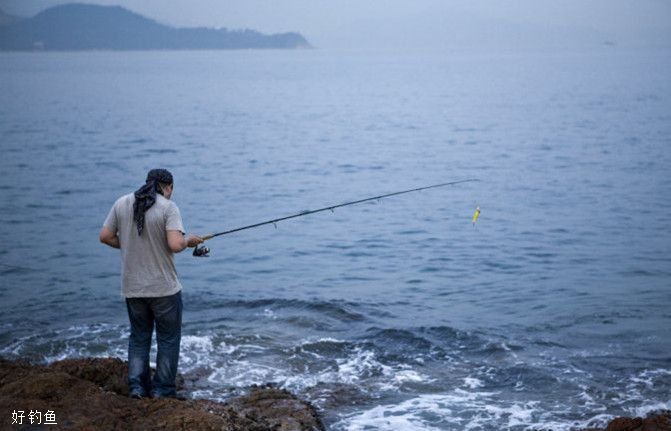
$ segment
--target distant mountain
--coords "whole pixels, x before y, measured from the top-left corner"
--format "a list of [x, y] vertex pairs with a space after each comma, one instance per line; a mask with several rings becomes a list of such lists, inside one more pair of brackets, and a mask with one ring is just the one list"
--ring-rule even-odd
[[22, 18], [11, 15], [5, 13], [4, 11], [0, 10], [0, 26], [3, 26], [11, 24], [18, 22], [18, 21]]
[[237, 30], [198, 28], [176, 28], [164, 25], [118, 6], [104, 6], [81, 4], [67, 4], [48, 9], [31, 18], [21, 19], [4, 14], [0, 15], [0, 20], [8, 16], [6, 25], [0, 26], [0, 50], [22, 51], [27, 50], [177, 50], [200, 49], [289, 49], [310, 47], [309, 43], [300, 33], [287, 33], [267, 35], [251, 30]]

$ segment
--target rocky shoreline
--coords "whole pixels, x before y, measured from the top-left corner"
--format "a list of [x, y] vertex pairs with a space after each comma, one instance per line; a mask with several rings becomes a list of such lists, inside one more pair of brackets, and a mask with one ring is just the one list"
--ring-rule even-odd
[[[226, 403], [203, 400], [151, 399], [135, 400], [127, 397], [127, 365], [123, 360], [108, 358], [90, 358], [59, 361], [46, 366], [0, 360], [0, 410], [2, 414], [0, 429], [139, 430], [181, 430], [266, 431], [270, 430], [287, 431], [321, 431], [325, 429], [315, 409], [310, 403], [300, 400], [289, 392], [271, 387], [252, 387], [247, 395], [231, 399]], [[52, 412], [57, 424], [40, 428], [38, 424], [46, 424], [46, 412]], [[33, 415], [34, 422], [31, 426], [29, 415], [31, 411], [41, 413], [39, 418]]]
[[[287, 391], [271, 387], [252, 387], [246, 395], [230, 399], [225, 403], [206, 400], [147, 399], [135, 400], [127, 397], [127, 364], [122, 360], [110, 358], [85, 358], [59, 361], [46, 366], [0, 359], [0, 395], [1, 429], [42, 429], [97, 430], [108, 429], [131, 430], [166, 430], [281, 431], [325, 431], [324, 426], [316, 410], [309, 402], [301, 400]], [[662, 411], [643, 418], [614, 418], [605, 429], [592, 428], [584, 431], [671, 431], [671, 411]], [[44, 426], [47, 412], [52, 412], [55, 425]], [[30, 412], [39, 412], [40, 416], [33, 415], [33, 422], [31, 426]], [[178, 387], [184, 383], [178, 381]]]
[[651, 414], [645, 418], [638, 417], [634, 418], [622, 417], [613, 419], [605, 429], [595, 428], [591, 428], [582, 431], [671, 431], [671, 411], [664, 411]]

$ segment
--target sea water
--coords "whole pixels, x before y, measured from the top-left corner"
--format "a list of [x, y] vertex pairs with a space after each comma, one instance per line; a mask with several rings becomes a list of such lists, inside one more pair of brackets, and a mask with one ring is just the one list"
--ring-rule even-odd
[[[206, 234], [343, 202], [436, 183], [474, 178], [481, 180], [339, 209], [213, 239], [211, 257], [198, 260], [185, 251], [176, 258], [185, 304], [180, 370], [187, 378], [190, 396], [224, 400], [255, 384], [273, 383], [315, 403], [330, 430], [416, 430], [567, 429], [605, 424], [609, 418], [671, 408], [671, 92], [669, 52], [605, 47], [595, 50], [552, 52], [477, 52], [455, 51], [379, 52], [314, 50], [280, 51], [9, 53], [0, 54], [0, 296], [0, 357], [41, 362], [84, 356], [125, 357], [129, 329], [120, 287], [119, 252], [98, 243], [98, 230], [115, 199], [140, 187], [149, 168], [168, 167], [175, 176], [174, 196], [189, 231]], [[474, 227], [470, 219], [477, 205], [483, 213]]]

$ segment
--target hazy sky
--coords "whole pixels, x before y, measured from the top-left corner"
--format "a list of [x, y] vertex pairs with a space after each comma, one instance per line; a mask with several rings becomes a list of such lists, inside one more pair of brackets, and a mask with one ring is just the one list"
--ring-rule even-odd
[[[539, 44], [544, 45], [601, 44], [607, 40], [623, 46], [658, 45], [671, 46], [671, 0], [375, 0], [189, 0], [89, 0], [80, 2], [122, 6], [163, 23], [178, 26], [199, 26], [255, 29], [267, 33], [297, 31], [306, 36], [314, 45], [324, 48], [430, 48], [489, 45]], [[52, 5], [73, 2], [65, 0], [0, 0], [0, 7], [8, 13], [30, 16]]]

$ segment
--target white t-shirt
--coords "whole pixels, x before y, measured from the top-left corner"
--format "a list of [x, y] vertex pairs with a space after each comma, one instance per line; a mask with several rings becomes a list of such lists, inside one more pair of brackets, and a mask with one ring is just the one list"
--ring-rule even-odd
[[175, 203], [157, 193], [155, 202], [145, 214], [145, 223], [142, 235], [138, 235], [136, 224], [133, 218], [133, 205], [136, 197], [131, 193], [120, 198], [115, 202], [104, 223], [105, 227], [118, 235], [120, 244], [122, 264], [122, 295], [128, 298], [137, 297], [159, 297], [172, 295], [183, 289], [178, 279], [174, 261], [174, 255], [168, 245], [166, 232], [171, 229], [185, 233], [179, 209]]

